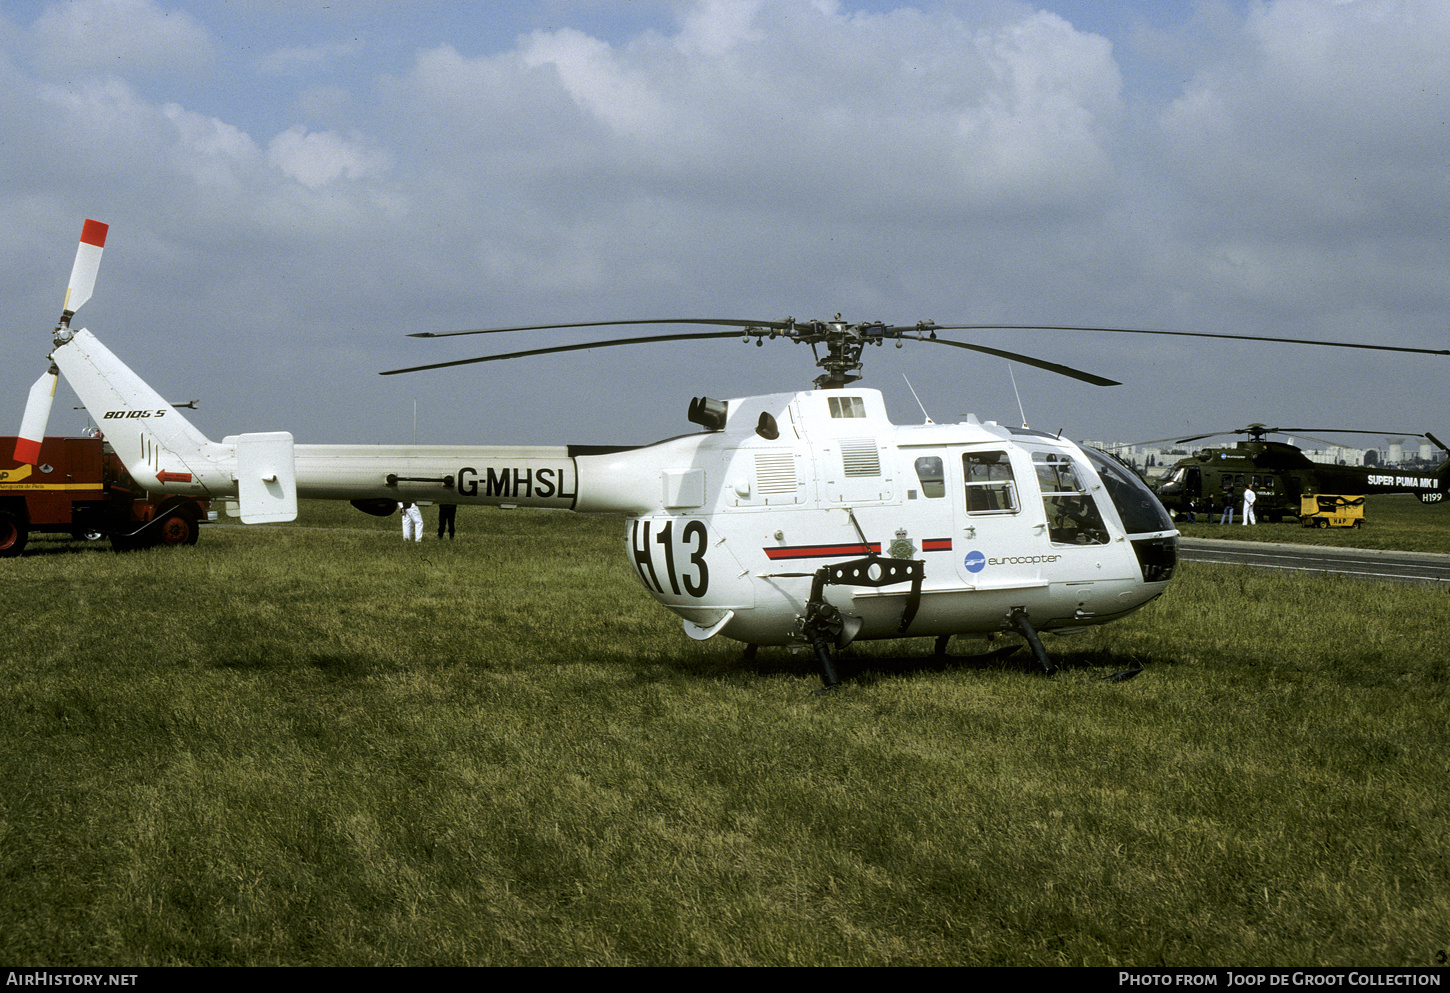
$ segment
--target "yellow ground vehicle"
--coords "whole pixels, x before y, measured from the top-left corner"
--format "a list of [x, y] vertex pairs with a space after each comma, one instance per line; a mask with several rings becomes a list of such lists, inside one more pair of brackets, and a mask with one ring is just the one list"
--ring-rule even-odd
[[1363, 522], [1365, 497], [1328, 494], [1307, 494], [1301, 496], [1300, 521], [1307, 527], [1361, 527]]

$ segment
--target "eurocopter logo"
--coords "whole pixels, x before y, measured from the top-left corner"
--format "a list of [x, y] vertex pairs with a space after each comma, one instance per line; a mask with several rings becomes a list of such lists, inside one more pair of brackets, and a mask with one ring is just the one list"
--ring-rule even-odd
[[964, 565], [968, 572], [976, 574], [988, 566], [1041, 564], [1057, 562], [1061, 555], [1042, 555], [1008, 556], [997, 558], [989, 558], [979, 551], [974, 550], [968, 553], [964, 561]]

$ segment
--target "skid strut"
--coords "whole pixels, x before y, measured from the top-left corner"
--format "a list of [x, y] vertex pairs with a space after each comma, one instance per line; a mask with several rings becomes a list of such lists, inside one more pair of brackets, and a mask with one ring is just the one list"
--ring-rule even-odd
[[912, 585], [904, 604], [899, 630], [904, 635], [919, 609], [925, 561], [892, 559], [870, 555], [864, 558], [823, 566], [815, 572], [805, 612], [798, 622], [803, 634], [811, 644], [822, 672], [823, 690], [833, 689], [840, 681], [831, 656], [832, 646], [840, 643], [845, 623], [839, 611], [825, 600], [825, 588], [829, 585], [880, 587], [909, 581]]
[[1045, 675], [1055, 675], [1056, 669], [1049, 658], [1036, 631], [1030, 623], [1026, 610], [1022, 607], [1014, 607], [1009, 617], [1010, 624], [1026, 639]]

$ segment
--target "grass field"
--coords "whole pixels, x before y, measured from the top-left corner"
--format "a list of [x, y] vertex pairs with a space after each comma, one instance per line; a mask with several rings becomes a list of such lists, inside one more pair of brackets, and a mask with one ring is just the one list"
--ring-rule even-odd
[[1195, 524], [1179, 523], [1179, 529], [1186, 537], [1301, 544], [1348, 548], [1421, 551], [1445, 554], [1450, 553], [1450, 505], [1424, 505], [1411, 494], [1370, 496], [1366, 505], [1366, 517], [1361, 528], [1310, 529], [1293, 520], [1277, 524], [1262, 523], [1244, 527], [1236, 510], [1234, 525], [1208, 523], [1208, 515], [1200, 515], [1200, 522]]
[[[117, 555], [97, 546], [36, 538], [27, 557], [0, 562], [6, 622], [0, 775], [0, 962], [30, 965], [431, 964], [1434, 965], [1450, 946], [1448, 593], [1435, 588], [1287, 577], [1226, 567], [1186, 565], [1166, 596], [1130, 619], [1047, 646], [1064, 668], [1052, 681], [1029, 673], [1026, 663], [928, 665], [929, 641], [855, 645], [847, 658], [857, 677], [825, 699], [809, 656], [766, 650], [748, 665], [730, 642], [693, 643], [628, 571], [621, 520], [461, 508], [459, 540], [404, 546], [397, 525], [335, 505], [308, 505], [299, 526], [205, 529], [199, 546]], [[1362, 536], [1421, 545], [1421, 525], [1374, 506]], [[1100, 678], [1138, 664], [1145, 672], [1127, 683]], [[1280, 524], [1289, 541], [1324, 535]]]

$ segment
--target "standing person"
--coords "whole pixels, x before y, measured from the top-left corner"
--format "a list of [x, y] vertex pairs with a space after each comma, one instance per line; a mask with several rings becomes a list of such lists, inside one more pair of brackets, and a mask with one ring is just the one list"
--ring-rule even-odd
[[445, 525], [450, 541], [455, 537], [456, 504], [439, 504], [438, 533], [439, 541], [444, 537]]
[[1187, 514], [1187, 522], [1192, 523], [1197, 523], [1196, 510], [1196, 499], [1190, 496], [1187, 502], [1186, 512]]
[[1231, 485], [1225, 487], [1223, 498], [1223, 509], [1219, 524], [1233, 524], [1233, 489]]
[[1246, 485], [1243, 494], [1243, 516], [1242, 525], [1256, 524], [1256, 519], [1254, 511], [1254, 507], [1256, 500], [1256, 495], [1250, 485]]
[[423, 522], [421, 512], [415, 503], [409, 501], [401, 503], [403, 537], [405, 542], [411, 539], [416, 542], [421, 542]]

